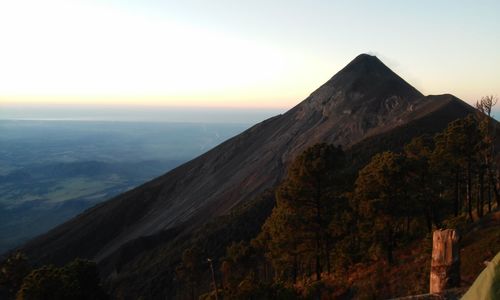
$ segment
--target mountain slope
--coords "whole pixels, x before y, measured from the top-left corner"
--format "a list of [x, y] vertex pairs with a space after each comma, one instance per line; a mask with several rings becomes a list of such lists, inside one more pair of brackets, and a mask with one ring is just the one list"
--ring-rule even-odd
[[[114, 295], [129, 295], [125, 299], [143, 296], [148, 299], [171, 298], [178, 292], [179, 282], [175, 282], [175, 269], [179, 265], [182, 251], [194, 245], [200, 248], [207, 257], [219, 258], [225, 255], [226, 248], [231, 242], [248, 241], [255, 237], [274, 206], [273, 193], [265, 192], [262, 196], [239, 205], [228, 215], [213, 219], [193, 232], [182, 234], [178, 234], [183, 228], [178, 227], [174, 230], [162, 232], [151, 236], [140, 238], [125, 244], [116, 252], [100, 263], [102, 273], [111, 275], [108, 279], [108, 285]], [[386, 150], [400, 151], [403, 145], [411, 140], [415, 136], [423, 134], [432, 135], [443, 130], [449, 122], [464, 116], [473, 110], [468, 105], [449, 95], [429, 96], [434, 98], [432, 107], [437, 109], [423, 116], [403, 125], [383, 133], [369, 137], [357, 143], [345, 151], [351, 161], [347, 176], [355, 176], [358, 170], [368, 162], [373, 154]], [[208, 282], [199, 288], [208, 290]], [[205, 274], [204, 279], [209, 278], [209, 274]]]
[[[166, 239], [172, 239], [183, 231], [185, 235], [218, 216], [225, 215], [238, 205], [257, 196], [280, 181], [285, 173], [287, 163], [307, 147], [319, 142], [334, 143], [348, 148], [367, 138], [379, 139], [384, 134], [434, 115], [445, 115], [447, 122], [463, 116], [471, 110], [470, 106], [451, 96], [433, 96], [425, 97], [388, 68], [375, 57], [363, 54], [359, 56], [302, 102], [286, 113], [260, 123], [193, 160], [148, 183], [88, 210], [75, 218], [27, 244], [24, 249], [30, 257], [42, 262], [63, 263], [77, 256], [95, 259], [101, 261], [113, 256], [124, 245], [140, 237], [156, 235], [166, 232]], [[424, 123], [431, 128], [436, 117], [432, 117]]]
[[[113, 274], [107, 281], [114, 294], [129, 295], [130, 299], [144, 295], [147, 299], [170, 298], [178, 291], [179, 283], [175, 281], [175, 268], [179, 265], [182, 251], [194, 245], [199, 247], [207, 257], [220, 258], [224, 256], [226, 248], [231, 242], [248, 241], [255, 237], [259, 232], [264, 221], [269, 216], [274, 205], [273, 195], [266, 192], [261, 197], [248, 201], [232, 210], [230, 215], [215, 218], [192, 233], [173, 236], [167, 231], [151, 236], [134, 240], [121, 247], [117, 252], [101, 262], [101, 271], [107, 274]], [[412, 138], [423, 134], [432, 135], [443, 130], [449, 123], [459, 117], [463, 117], [473, 110], [470, 106], [449, 95], [432, 96], [436, 102], [432, 106], [436, 109], [404, 125], [376, 135], [371, 136], [357, 143], [345, 151], [351, 162], [346, 175], [350, 177], [356, 175], [358, 170], [366, 164], [373, 155], [381, 151], [400, 151], [405, 143], [409, 142]], [[200, 290], [209, 289], [208, 283], [200, 286]], [[207, 279], [210, 274], [205, 274]]]

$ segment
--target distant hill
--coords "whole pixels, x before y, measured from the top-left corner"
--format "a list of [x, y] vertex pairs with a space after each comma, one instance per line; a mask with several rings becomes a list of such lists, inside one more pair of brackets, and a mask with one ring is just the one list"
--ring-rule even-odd
[[218, 252], [225, 247], [225, 243], [211, 244], [208, 237], [224, 234], [226, 242], [255, 234], [272, 207], [272, 196], [259, 197], [266, 191], [275, 187], [282, 179], [291, 160], [309, 146], [321, 142], [341, 145], [351, 157], [354, 165], [362, 166], [375, 152], [390, 149], [397, 149], [414, 136], [441, 131], [449, 122], [462, 117], [473, 111], [472, 107], [452, 95], [424, 96], [373, 56], [361, 54], [303, 101], [284, 114], [265, 120], [206, 153], [139, 187], [96, 206], [49, 232], [27, 243], [22, 249], [36, 261], [62, 264], [76, 257], [83, 257], [97, 260], [108, 279], [110, 290], [132, 300], [140, 295], [152, 299], [168, 296], [173, 291], [172, 275], [182, 249], [193, 239], [206, 241], [206, 247]]

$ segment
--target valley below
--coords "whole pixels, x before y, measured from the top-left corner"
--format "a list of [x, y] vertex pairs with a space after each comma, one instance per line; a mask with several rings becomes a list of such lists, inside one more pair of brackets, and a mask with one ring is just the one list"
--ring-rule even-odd
[[140, 122], [70, 121], [2, 120], [0, 127], [0, 252], [4, 252], [39, 234], [43, 233], [100, 202], [131, 189], [172, 169], [215, 146], [224, 140], [240, 132], [249, 126], [244, 124], [224, 124]]

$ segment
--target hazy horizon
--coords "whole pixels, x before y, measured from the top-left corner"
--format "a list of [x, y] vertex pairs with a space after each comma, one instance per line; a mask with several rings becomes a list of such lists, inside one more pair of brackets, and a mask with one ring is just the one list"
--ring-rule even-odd
[[[8, 105], [2, 105], [0, 109], [0, 120], [25, 121], [92, 121], [117, 122], [148, 122], [171, 123], [197, 123], [230, 124], [243, 124], [252, 125], [263, 121], [267, 119], [287, 112], [291, 108], [250, 108], [228, 107], [198, 107], [166, 106], [96, 105], [56, 105], [10, 104]], [[492, 117], [498, 119], [500, 115], [500, 107], [495, 107], [492, 112]]]
[[278, 109], [294, 106], [361, 53], [375, 54], [389, 67], [425, 95], [450, 93], [471, 104], [485, 95], [500, 95], [500, 58], [497, 49], [500, 44], [500, 25], [496, 14], [500, 9], [499, 1], [480, 1], [461, 3], [449, 0], [436, 2], [428, 0], [411, 3], [391, 0], [346, 2], [336, 1], [292, 1], [282, 2], [254, 1], [250, 2], [189, 0], [180, 2], [148, 1], [104, 1], [21, 0], [0, 2], [0, 38], [4, 46], [0, 48], [0, 105], [82, 105], [224, 107]]
[[230, 108], [210, 107], [162, 107], [140, 106], [117, 106], [75, 105], [71, 106], [65, 105], [3, 105], [0, 111], [0, 120], [29, 120], [52, 121], [86, 121], [139, 122], [159, 122], [182, 123], [219, 123], [252, 124], [260, 122], [268, 118], [284, 113], [287, 109]]

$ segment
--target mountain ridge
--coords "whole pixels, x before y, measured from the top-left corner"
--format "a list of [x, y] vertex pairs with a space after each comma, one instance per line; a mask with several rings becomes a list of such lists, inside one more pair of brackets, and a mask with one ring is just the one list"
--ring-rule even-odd
[[[378, 58], [365, 54], [360, 55], [300, 103], [285, 113], [268, 119], [255, 125], [242, 133], [226, 141], [202, 155], [143, 185], [96, 206], [47, 233], [27, 243], [23, 248], [33, 259], [45, 262], [63, 263], [77, 256], [103, 261], [117, 253], [123, 245], [142, 237], [182, 228], [178, 234], [191, 232], [214, 218], [228, 214], [233, 208], [277, 185], [285, 175], [287, 163], [307, 147], [319, 142], [324, 142], [340, 145], [347, 149], [368, 138], [376, 137], [436, 113], [444, 116], [443, 122], [451, 121], [473, 111], [471, 107], [452, 95], [424, 96], [381, 62]], [[448, 113], [450, 104], [455, 110]]]

